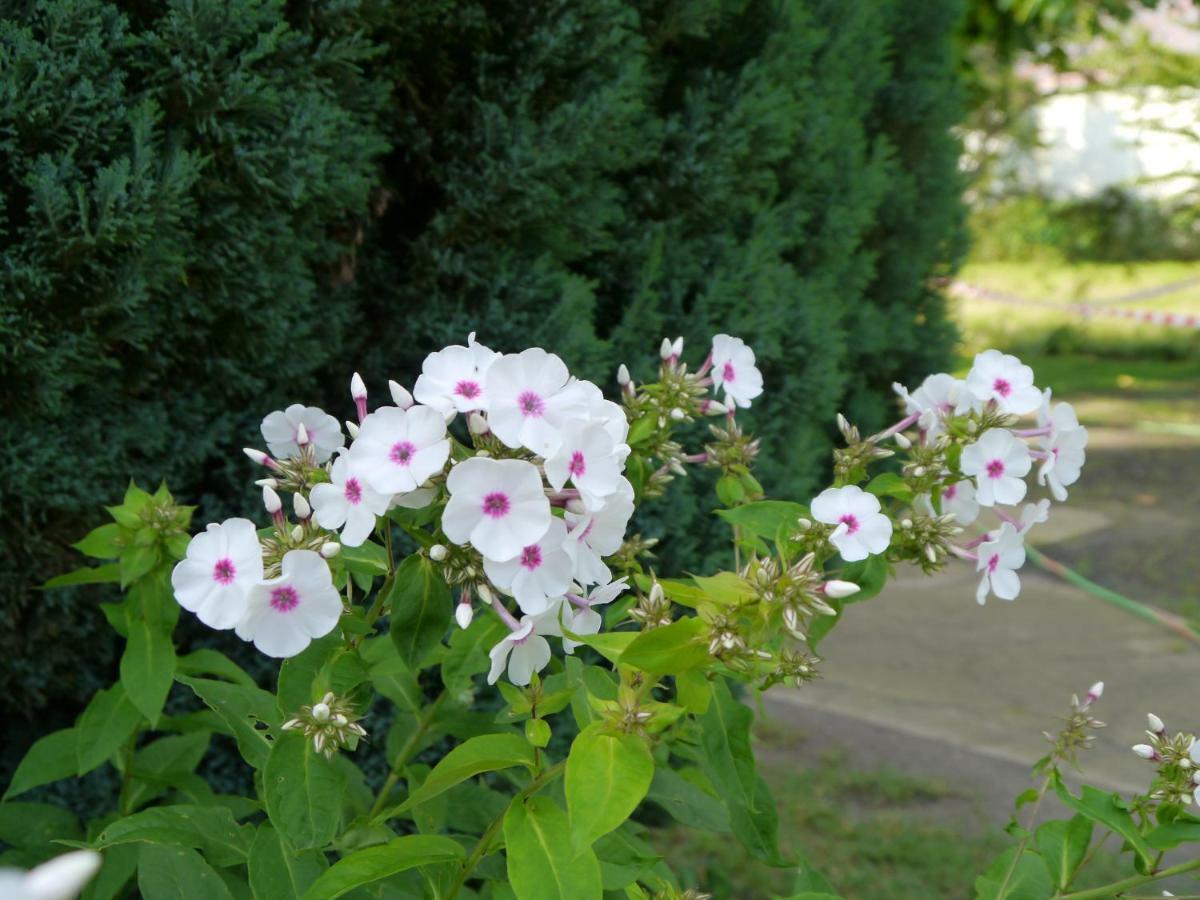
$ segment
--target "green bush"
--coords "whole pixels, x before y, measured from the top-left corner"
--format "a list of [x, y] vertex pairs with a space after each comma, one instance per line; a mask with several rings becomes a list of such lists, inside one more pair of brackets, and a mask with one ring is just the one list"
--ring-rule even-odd
[[[964, 242], [952, 126], [960, 111], [950, 41], [959, 3], [862, 0], [494, 3], [351, 0], [327, 4], [199, 0], [155, 4], [49, 0], [32, 13], [14, 2], [0, 31], [0, 328], [4, 329], [0, 442], [11, 467], [0, 494], [5, 516], [0, 690], [7, 722], [58, 701], [66, 719], [111, 664], [112, 648], [93, 639], [95, 597], [33, 592], [31, 572], [66, 569], [64, 543], [94, 522], [95, 497], [113, 496], [131, 474], [148, 483], [165, 476], [204, 520], [232, 511], [218, 504], [248, 463], [222, 455], [237, 440], [254, 445], [259, 416], [299, 397], [323, 396], [339, 416], [349, 411], [344, 385], [356, 367], [373, 387], [471, 330], [502, 351], [545, 341], [580, 375], [609, 383], [618, 362], [671, 333], [699, 342], [716, 330], [742, 335], [756, 349], [772, 396], [754, 427], [776, 450], [762, 470], [769, 491], [800, 496], [815, 484], [838, 409], [873, 427], [890, 413], [887, 384], [943, 367], [953, 335], [929, 278], [950, 273]], [[663, 555], [692, 560], [710, 544], [695, 501], [685, 496], [642, 530], [667, 536]]]

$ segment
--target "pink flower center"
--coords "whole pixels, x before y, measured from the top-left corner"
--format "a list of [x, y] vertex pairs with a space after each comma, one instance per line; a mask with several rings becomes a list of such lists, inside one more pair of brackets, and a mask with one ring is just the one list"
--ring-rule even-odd
[[584, 475], [586, 471], [586, 462], [583, 453], [580, 451], [573, 452], [569, 463], [568, 470], [572, 476], [577, 477]]
[[483, 500], [482, 507], [483, 514], [496, 519], [502, 518], [509, 513], [511, 504], [507, 495], [501, 492], [493, 492], [486, 495]]
[[854, 534], [860, 528], [860, 524], [857, 518], [851, 514], [847, 514], [842, 516], [839, 520], [840, 523], [846, 525], [848, 534]]
[[957, 483], [946, 487], [943, 493], [943, 499], [948, 500], [953, 500], [957, 493], [958, 489]]
[[543, 399], [537, 394], [531, 391], [525, 391], [520, 394], [518, 398], [518, 406], [523, 416], [530, 417], [540, 417], [544, 414], [545, 405]]
[[213, 568], [212, 576], [215, 581], [222, 585], [228, 585], [232, 583], [236, 575], [236, 567], [230, 558], [222, 558], [216, 562]]
[[299, 595], [293, 587], [284, 585], [274, 588], [271, 592], [269, 603], [276, 611], [283, 613], [289, 612], [298, 606], [300, 601]]
[[407, 467], [411, 462], [412, 458], [416, 451], [416, 447], [411, 442], [405, 441], [400, 441], [393, 445], [390, 452], [389, 457], [395, 464]]
[[1012, 388], [1010, 382], [1003, 378], [995, 378], [993, 385], [993, 391], [1002, 398], [1006, 398], [1010, 395]]
[[522, 551], [520, 557], [520, 565], [530, 571], [535, 571], [542, 563], [542, 554], [539, 546], [535, 544], [525, 547]]
[[990, 575], [998, 569], [1000, 559], [999, 554], [994, 554], [988, 559], [987, 566], [987, 570]]
[[455, 386], [453, 392], [462, 397], [469, 400], [478, 397], [481, 392], [480, 386], [476, 382], [468, 380], [461, 380]]
[[988, 477], [992, 479], [998, 479], [1004, 475], [1005, 471], [1005, 466], [1002, 460], [998, 459], [993, 459], [987, 463], [986, 470]]
[[348, 478], [344, 487], [344, 495], [347, 501], [353, 505], [358, 505], [362, 499], [362, 489], [360, 484], [356, 478]]
[[736, 377], [736, 373], [734, 367], [731, 362], [726, 362], [723, 367], [722, 371], [723, 381], [730, 382], [734, 381]]

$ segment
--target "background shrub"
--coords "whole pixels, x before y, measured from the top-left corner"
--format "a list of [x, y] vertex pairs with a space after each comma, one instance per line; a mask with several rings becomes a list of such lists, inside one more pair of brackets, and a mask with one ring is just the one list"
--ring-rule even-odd
[[[888, 385], [944, 366], [953, 335], [929, 278], [949, 274], [961, 253], [963, 233], [952, 126], [960, 113], [950, 44], [958, 3], [857, 0], [536, 3], [216, 0], [162, 3], [50, 0], [5, 4], [0, 33], [0, 378], [0, 445], [11, 468], [0, 492], [4, 518], [0, 606], [0, 713], [7, 723], [38, 716], [37, 733], [70, 718], [112, 664], [112, 648], [93, 637], [98, 592], [36, 592], [32, 585], [72, 564], [65, 546], [99, 521], [96, 504], [119, 494], [129, 474], [148, 484], [166, 476], [177, 497], [200, 504], [200, 522], [257, 505], [238, 446], [253, 444], [262, 413], [299, 398], [347, 414], [346, 382], [357, 367], [380, 397], [387, 377], [411, 378], [426, 352], [473, 331], [498, 350], [543, 343], [561, 353], [575, 372], [608, 385], [619, 360], [646, 357], [662, 334], [684, 334], [697, 361], [713, 331], [741, 334], [756, 348], [773, 398], [753, 423], [768, 447], [762, 472], [772, 493], [803, 495], [823, 470], [838, 409], [874, 428], [891, 413]], [[694, 566], [715, 544], [696, 519], [696, 494], [682, 489], [644, 531], [671, 535], [661, 552]], [[29, 741], [28, 729], [5, 728], [10, 758]]]

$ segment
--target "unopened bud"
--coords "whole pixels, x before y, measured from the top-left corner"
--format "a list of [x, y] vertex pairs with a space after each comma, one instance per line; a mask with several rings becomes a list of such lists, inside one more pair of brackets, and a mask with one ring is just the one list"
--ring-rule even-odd
[[912, 529], [913, 525], [913, 520], [906, 518], [901, 520], [899, 524], [903, 530], [908, 530]]
[[1147, 760], [1153, 760], [1158, 756], [1155, 750], [1152, 746], [1145, 744], [1138, 744], [1131, 748], [1134, 753], [1140, 757]]
[[919, 478], [925, 476], [927, 469], [923, 466], [918, 466], [913, 469], [912, 476]]
[[671, 419], [676, 422], [684, 420], [686, 417], [686, 413], [680, 408], [676, 407], [671, 409], [670, 414]]
[[672, 341], [668, 338], [664, 337], [660, 345], [660, 358], [665, 361], [670, 359], [672, 355]]
[[350, 386], [351, 398], [357, 402], [359, 399], [366, 400], [368, 396], [367, 390], [364, 382], [359, 373], [355, 372], [352, 376]]
[[267, 512], [273, 516], [282, 510], [282, 502], [277, 492], [270, 486], [264, 484], [262, 495], [264, 506]]
[[345, 715], [339, 713], [332, 716], [331, 723], [340, 728], [345, 728], [348, 724], [348, 720]]
[[346, 429], [352, 440], [357, 438], [360, 430], [358, 424], [346, 419], [345, 423]]
[[682, 336], [675, 339], [671, 346], [672, 355], [676, 358], [678, 358], [682, 355], [684, 344], [684, 340]]
[[582, 515], [587, 512], [586, 503], [580, 498], [571, 498], [566, 501], [565, 510], [573, 514]]
[[300, 493], [293, 494], [293, 507], [296, 517], [302, 520], [306, 520], [310, 518], [312, 514], [312, 509], [306, 498]]
[[291, 537], [293, 541], [298, 542], [303, 538], [304, 531], [301, 525], [297, 524], [291, 531]]
[[722, 415], [728, 412], [728, 407], [716, 400], [708, 399], [703, 402], [702, 407], [702, 413], [705, 415]]
[[911, 448], [912, 444], [911, 440], [902, 433], [897, 432], [894, 436], [895, 443], [902, 449], [908, 450], [907, 449]]
[[275, 460], [267, 454], [262, 451], [252, 448], [243, 448], [243, 452], [249, 459], [257, 464], [273, 469], [278, 469], [279, 467]]
[[296, 438], [296, 442], [299, 447], [304, 447], [310, 443], [310, 437], [306, 426], [301, 422], [297, 427]]
[[1188, 757], [1184, 757], [1179, 760], [1179, 764], [1180, 768], [1185, 769], [1190, 769], [1192, 766], [1192, 762]]
[[860, 591], [860, 586], [852, 582], [839, 580], [832, 580], [824, 583], [824, 593], [828, 596], [836, 599], [840, 599], [851, 596]]
[[313, 705], [312, 710], [312, 716], [315, 721], [323, 723], [329, 721], [331, 716], [331, 712], [330, 707], [325, 703], [319, 702]]
[[839, 430], [845, 432], [849, 430], [850, 424], [846, 417], [840, 412], [839, 412], [836, 419]]
[[428, 553], [429, 557], [434, 561], [440, 562], [445, 560], [448, 552], [446, 546], [439, 544], [434, 544], [429, 548]]
[[279, 486], [278, 480], [274, 478], [266, 478], [262, 479], [256, 480], [255, 484], [261, 487], [269, 487], [276, 490]]
[[1085, 702], [1090, 703], [1101, 698], [1104, 690], [1104, 682], [1098, 681], [1089, 688], [1088, 694]]
[[630, 384], [632, 380], [628, 369], [625, 364], [621, 364], [618, 369], [617, 376], [617, 381], [620, 386], [624, 387]]
[[484, 603], [489, 604], [493, 603], [495, 599], [494, 595], [487, 584], [480, 582], [475, 586], [477, 594]]
[[323, 544], [320, 550], [320, 555], [326, 559], [331, 559], [337, 556], [341, 550], [341, 544], [336, 542], [328, 542]]
[[412, 394], [405, 388], [396, 381], [388, 380], [389, 388], [393, 402], [397, 407], [407, 410], [415, 403]]
[[660, 583], [654, 581], [649, 594], [649, 600], [651, 604], [656, 605], [662, 604], [665, 599], [664, 591]]
[[461, 629], [467, 629], [473, 620], [474, 608], [468, 597], [464, 593], [464, 600], [457, 604], [455, 612], [455, 618], [457, 623]]
[[809, 530], [812, 526], [812, 521], [806, 518], [802, 517], [798, 519], [797, 525], [799, 530], [803, 532]]
[[1156, 735], [1160, 735], [1165, 733], [1165, 725], [1162, 720], [1153, 713], [1149, 713], [1147, 716], [1147, 720], [1150, 731]]
[[475, 435], [484, 435], [490, 432], [490, 427], [485, 417], [480, 412], [472, 412], [468, 417], [468, 428], [471, 433]]

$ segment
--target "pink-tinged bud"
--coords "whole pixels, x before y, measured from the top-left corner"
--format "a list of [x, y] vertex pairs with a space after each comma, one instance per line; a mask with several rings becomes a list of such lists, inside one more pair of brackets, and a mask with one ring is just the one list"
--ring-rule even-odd
[[476, 435], [487, 435], [490, 431], [490, 427], [485, 417], [478, 412], [472, 412], [468, 417], [468, 428], [471, 434]]
[[262, 494], [264, 506], [267, 512], [273, 516], [282, 510], [282, 502], [276, 491], [270, 486], [264, 486]]
[[894, 436], [895, 443], [902, 449], [910, 449], [912, 445], [911, 440], [906, 437], [903, 433], [897, 432]]
[[671, 348], [672, 355], [674, 358], [678, 358], [682, 355], [684, 344], [684, 340], [682, 336], [680, 336], [672, 343]]
[[306, 426], [301, 422], [297, 427], [296, 442], [299, 447], [306, 447], [310, 442], [310, 437]]
[[830, 597], [836, 599], [842, 599], [854, 595], [860, 591], [860, 586], [852, 582], [837, 580], [832, 580], [824, 583], [823, 588], [825, 594]]
[[630, 384], [632, 380], [628, 369], [625, 364], [621, 364], [618, 369], [617, 374], [617, 381], [619, 386], [624, 387]]
[[1147, 760], [1156, 760], [1158, 755], [1154, 748], [1146, 744], [1138, 744], [1131, 748], [1134, 753], [1140, 757]]
[[1158, 735], [1165, 734], [1165, 725], [1161, 719], [1152, 713], [1148, 713], [1147, 718], [1149, 729], [1153, 734]]
[[723, 415], [729, 411], [725, 405], [716, 400], [708, 399], [702, 402], [701, 409], [703, 415]]
[[259, 450], [252, 448], [243, 448], [243, 451], [248, 458], [257, 464], [276, 470], [280, 468], [277, 462], [267, 454]]
[[341, 550], [341, 544], [336, 542], [328, 542], [323, 544], [319, 551], [321, 556], [326, 559], [331, 559], [337, 556]]
[[255, 485], [262, 487], [269, 487], [276, 490], [279, 486], [278, 480], [272, 477], [256, 480]]
[[345, 422], [346, 429], [352, 440], [357, 438], [360, 430], [359, 425], [347, 419]]
[[495, 595], [487, 584], [481, 582], [475, 585], [476, 591], [481, 601], [487, 604], [491, 604], [495, 602]]
[[1104, 690], [1104, 682], [1100, 681], [1092, 685], [1088, 692], [1085, 703], [1089, 704], [1101, 698]]
[[579, 498], [571, 498], [566, 501], [565, 510], [577, 515], [584, 515], [587, 511], [586, 504]]
[[312, 513], [312, 509], [306, 498], [300, 493], [293, 494], [293, 509], [298, 519], [305, 521], [311, 517]]
[[457, 623], [461, 629], [467, 629], [473, 620], [474, 609], [468, 595], [464, 593], [462, 601], [456, 606], [455, 617]]
[[358, 418], [360, 422], [367, 416], [367, 404], [368, 394], [364, 381], [356, 371], [352, 377], [350, 385], [351, 396], [355, 403]]
[[431, 559], [436, 562], [440, 562], [445, 560], [448, 552], [446, 546], [439, 544], [434, 544], [428, 549], [428, 554]]
[[664, 337], [660, 345], [660, 357], [664, 362], [672, 358], [672, 341], [668, 338]]
[[414, 403], [414, 399], [411, 393], [396, 381], [388, 380], [389, 388], [393, 402], [399, 408], [406, 410], [412, 407]]

